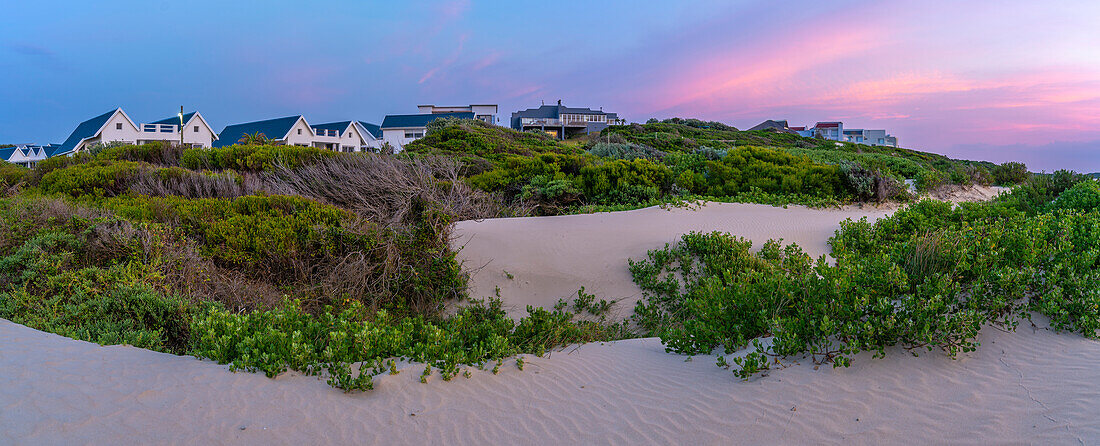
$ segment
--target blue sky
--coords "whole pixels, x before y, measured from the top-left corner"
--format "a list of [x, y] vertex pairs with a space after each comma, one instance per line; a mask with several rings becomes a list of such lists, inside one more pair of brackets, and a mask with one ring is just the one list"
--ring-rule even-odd
[[999, 161], [1018, 158], [1037, 171], [1064, 168], [1100, 172], [1100, 33], [1094, 30], [1100, 2], [951, 1], [800, 1], [642, 2], [483, 2], [470, 0], [415, 2], [293, 2], [285, 1], [195, 2], [65, 1], [10, 2], [0, 22], [0, 142], [60, 142], [81, 121], [121, 105], [134, 120], [149, 121], [173, 115], [180, 105], [201, 111], [216, 129], [238, 122], [304, 113], [311, 122], [352, 119], [379, 122], [386, 113], [414, 113], [416, 104], [500, 103], [502, 114], [560, 99], [572, 106], [601, 107], [635, 121], [676, 116], [718, 120], [744, 128], [766, 119], [788, 119], [794, 124], [843, 119], [848, 127], [887, 128], [905, 146], [954, 156]]

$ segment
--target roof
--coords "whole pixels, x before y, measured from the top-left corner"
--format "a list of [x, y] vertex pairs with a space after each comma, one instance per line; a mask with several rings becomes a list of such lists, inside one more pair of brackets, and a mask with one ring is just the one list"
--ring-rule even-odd
[[51, 157], [62, 153], [62, 145], [58, 144], [49, 144], [44, 148], [46, 157]]
[[358, 121], [360, 125], [362, 125], [374, 138], [378, 139], [382, 138], [382, 132], [380, 126], [362, 121]]
[[445, 118], [474, 119], [474, 114], [471, 112], [457, 112], [453, 113], [418, 114], [404, 115], [386, 115], [380, 127], [383, 129], [388, 128], [412, 128], [425, 127], [428, 123], [437, 119]]
[[771, 129], [776, 130], [789, 130], [788, 122], [785, 120], [767, 120], [749, 129], [749, 131], [762, 130], [767, 130]]
[[121, 109], [116, 109], [82, 122], [61, 145], [61, 147], [58, 153], [66, 153], [74, 150], [79, 143], [85, 139], [94, 137], [113, 115]]
[[[150, 123], [153, 124], [159, 124], [180, 125], [181, 121], [179, 115], [167, 118], [157, 121]], [[196, 112], [192, 112], [182, 115], [182, 123], [187, 124], [192, 118]]]
[[789, 130], [796, 131], [802, 131], [806, 130], [806, 127], [804, 126], [798, 126], [796, 127], [789, 127], [788, 126]]
[[817, 122], [814, 127], [815, 128], [838, 128], [841, 124], [841, 122]]
[[7, 161], [11, 159], [17, 149], [16, 147], [9, 147], [7, 148], [0, 148], [0, 159]]
[[559, 105], [543, 105], [538, 108], [529, 109], [513, 113], [513, 117], [538, 118], [558, 118], [563, 114], [583, 114], [600, 115], [615, 116], [617, 114], [594, 110], [587, 108], [579, 108], [567, 107]]
[[300, 115], [292, 116], [267, 120], [236, 124], [228, 126], [218, 135], [218, 140], [212, 145], [216, 147], [222, 147], [235, 144], [245, 135], [258, 133], [262, 134], [269, 139], [283, 139], [298, 121], [304, 118]]
[[334, 130], [341, 131], [346, 130], [352, 121], [341, 121], [339, 122], [325, 123], [321, 124], [317, 124], [310, 126], [316, 129], [330, 130]]

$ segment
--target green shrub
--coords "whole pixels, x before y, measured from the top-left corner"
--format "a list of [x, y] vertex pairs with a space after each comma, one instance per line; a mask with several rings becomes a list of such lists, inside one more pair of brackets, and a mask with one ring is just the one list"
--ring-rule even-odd
[[616, 143], [598, 142], [589, 149], [589, 153], [604, 158], [627, 160], [642, 159], [659, 160], [664, 157], [665, 153], [642, 145], [637, 145], [621, 143]]
[[991, 170], [992, 178], [994, 183], [1001, 186], [1009, 186], [1022, 183], [1028, 179], [1029, 175], [1026, 167], [1023, 163], [1015, 162], [1007, 162], [996, 166]]
[[1100, 182], [1090, 180], [1086, 180], [1078, 183], [1060, 194], [1051, 204], [1051, 208], [1056, 209], [1067, 209], [1078, 210], [1087, 212], [1093, 210], [1100, 209]]
[[13, 186], [26, 180], [30, 173], [30, 169], [25, 168], [21, 166], [0, 160], [0, 186]]
[[130, 161], [102, 161], [98, 160], [80, 164], [74, 164], [61, 168], [53, 169], [42, 176], [39, 185], [44, 192], [52, 194], [67, 194], [74, 197], [108, 197], [124, 193], [129, 187], [131, 179], [136, 176], [141, 167], [138, 163]]
[[263, 171], [272, 169], [275, 165], [282, 165], [289, 168], [294, 168], [324, 157], [347, 156], [336, 152], [319, 148], [292, 146], [277, 146], [265, 145], [261, 146], [239, 145], [233, 145], [217, 148], [197, 148], [187, 149], [181, 154], [180, 165], [185, 168], [193, 170], [222, 170], [251, 171]]

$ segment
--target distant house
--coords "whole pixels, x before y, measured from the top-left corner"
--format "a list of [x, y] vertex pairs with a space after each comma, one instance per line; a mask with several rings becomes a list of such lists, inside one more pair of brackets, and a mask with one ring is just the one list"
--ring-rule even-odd
[[182, 130], [184, 144], [194, 147], [210, 147], [213, 140], [217, 139], [213, 131], [198, 111], [183, 115], [185, 124], [181, 130], [178, 116], [146, 124], [137, 124], [120, 108], [113, 110], [80, 123], [55, 153], [48, 156], [65, 155], [82, 151], [94, 145], [115, 142], [138, 144], [158, 141], [179, 142]]
[[405, 145], [425, 136], [427, 124], [435, 120], [445, 118], [468, 119], [475, 119], [475, 112], [443, 112], [441, 113], [428, 113], [401, 115], [386, 115], [380, 127], [384, 142], [389, 144], [397, 152], [401, 151]]
[[749, 131], [768, 130], [777, 132], [794, 133], [789, 126], [787, 120], [767, 120], [749, 129]]
[[222, 130], [214, 147], [223, 147], [241, 143], [246, 136], [260, 134], [277, 145], [294, 145], [307, 147], [314, 146], [314, 131], [302, 115], [229, 125]]
[[842, 122], [817, 122], [813, 127], [794, 127], [787, 125], [787, 121], [776, 121], [768, 120], [749, 130], [777, 129], [781, 126], [791, 133], [798, 134], [805, 137], [811, 137], [842, 142], [849, 142], [861, 144], [897, 147], [897, 138], [887, 134], [885, 130], [851, 129], [845, 129]]
[[29, 144], [22, 144], [14, 147], [0, 148], [0, 159], [11, 163], [20, 165], [24, 167], [33, 168], [40, 161], [48, 157], [47, 152], [47, 147]]
[[381, 147], [381, 141], [367, 126], [378, 127], [359, 121], [342, 121], [337, 122], [312, 125], [316, 136], [313, 143], [313, 147], [321, 147], [336, 151], [345, 152], [375, 151]]
[[543, 105], [537, 108], [514, 112], [511, 116], [511, 128], [521, 131], [538, 130], [549, 134], [559, 139], [564, 139], [578, 135], [598, 132], [609, 126], [622, 123], [615, 113], [610, 113], [584, 108], [574, 108], [562, 106], [560, 99], [556, 105]]
[[380, 134], [375, 125], [360, 121], [343, 121], [312, 125], [301, 115], [229, 125], [223, 129], [215, 146], [222, 147], [242, 143], [248, 135], [262, 135], [274, 145], [291, 145], [320, 148], [342, 152], [376, 151], [381, 147]]
[[490, 124], [496, 124], [497, 120], [498, 106], [494, 104], [478, 104], [465, 106], [446, 106], [424, 105], [418, 105], [419, 114], [438, 114], [461, 113], [469, 112], [474, 114], [474, 118]]

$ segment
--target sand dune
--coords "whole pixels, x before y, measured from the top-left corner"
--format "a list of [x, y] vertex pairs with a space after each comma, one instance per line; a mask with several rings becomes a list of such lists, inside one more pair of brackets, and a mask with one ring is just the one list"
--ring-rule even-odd
[[[654, 338], [575, 346], [543, 357], [527, 357], [523, 372], [508, 361], [499, 375], [472, 369], [472, 376], [444, 383], [436, 373], [427, 384], [418, 383], [422, 366], [406, 365], [398, 375], [377, 377], [375, 391], [346, 395], [314, 377], [286, 374], [274, 380], [252, 373], [230, 373], [224, 365], [124, 346], [105, 347], [52, 335], [0, 320], [0, 444], [122, 444], [145, 443], [200, 444], [655, 444], [893, 444], [964, 443], [1096, 444], [1100, 439], [1100, 342], [1027, 325], [1012, 334], [988, 327], [980, 335], [981, 348], [954, 361], [936, 352], [916, 357], [894, 348], [884, 360], [860, 354], [849, 369], [817, 368], [807, 359], [746, 382], [715, 366], [714, 356], [687, 357], [666, 353]], [[582, 285], [607, 297], [637, 297], [625, 269], [625, 261], [691, 230], [726, 230], [757, 241], [780, 237], [796, 242], [815, 255], [825, 253], [825, 240], [844, 217], [883, 214], [874, 210], [821, 210], [716, 204], [697, 211], [649, 209], [621, 213], [460, 223], [466, 261], [489, 264], [473, 278], [478, 290], [499, 286], [509, 305], [550, 304]]]
[[145, 443], [202, 444], [234, 443], [263, 444], [689, 444], [913, 444], [942, 443], [987, 444], [1093, 444], [1100, 440], [1100, 343], [1077, 336], [1023, 328], [1015, 334], [986, 328], [979, 351], [952, 360], [933, 352], [916, 358], [899, 349], [880, 361], [861, 354], [850, 369], [815, 368], [806, 361], [745, 383], [715, 366], [713, 357], [685, 357], [666, 353], [656, 338], [587, 345], [528, 359], [523, 372], [508, 363], [499, 375], [475, 370], [471, 377], [443, 383], [436, 374], [427, 385], [418, 383], [420, 367], [411, 366], [398, 375], [378, 378], [376, 391], [347, 395], [312, 377], [285, 375], [273, 380], [259, 374], [227, 372], [226, 366], [123, 346], [105, 347], [39, 332], [0, 319], [0, 444], [122, 444]]
[[621, 301], [616, 309], [621, 316], [630, 314], [642, 291], [633, 283], [628, 270], [628, 259], [644, 259], [648, 251], [678, 240], [680, 235], [692, 231], [724, 231], [752, 240], [756, 248], [770, 239], [783, 239], [785, 243], [796, 243], [814, 257], [829, 253], [826, 241], [846, 218], [868, 217], [872, 220], [889, 214], [890, 210], [875, 208], [813, 209], [802, 206], [783, 208], [757, 204], [731, 203], [710, 203], [697, 209], [652, 207], [633, 211], [565, 216], [512, 218], [461, 222], [457, 224], [455, 245], [462, 246], [459, 256], [472, 271], [470, 296], [481, 298], [495, 295], [497, 288], [511, 316], [525, 316], [527, 305], [551, 307], [561, 298], [575, 297], [580, 287], [602, 299]]

